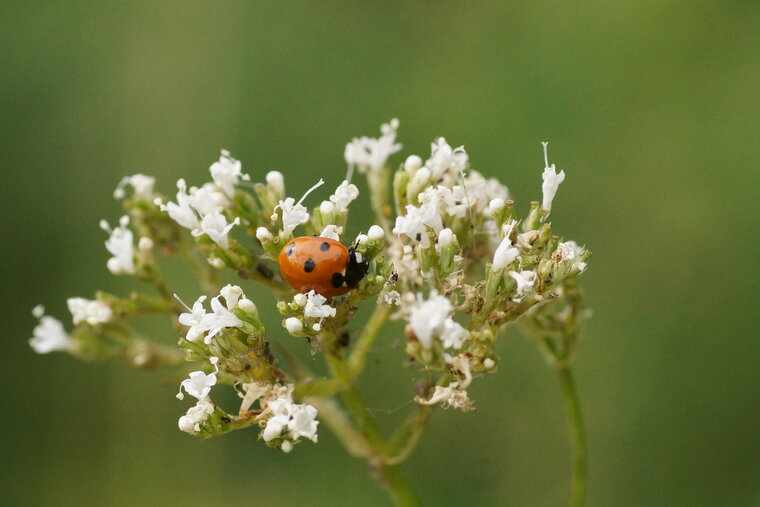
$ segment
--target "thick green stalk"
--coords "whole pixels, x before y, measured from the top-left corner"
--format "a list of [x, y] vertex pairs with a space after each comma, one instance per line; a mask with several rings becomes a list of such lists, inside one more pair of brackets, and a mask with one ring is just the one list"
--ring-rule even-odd
[[573, 445], [574, 454], [572, 487], [569, 506], [574, 507], [580, 507], [584, 504], [586, 483], [586, 447], [585, 434], [580, 403], [571, 370], [569, 366], [564, 366], [558, 369], [559, 380], [562, 388], [570, 425], [570, 433]]

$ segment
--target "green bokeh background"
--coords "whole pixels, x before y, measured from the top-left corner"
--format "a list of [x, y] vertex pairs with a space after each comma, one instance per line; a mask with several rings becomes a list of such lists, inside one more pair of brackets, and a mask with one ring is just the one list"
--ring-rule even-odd
[[[379, 123], [399, 116], [404, 153], [428, 154], [429, 142], [439, 134], [468, 149], [474, 168], [505, 180], [522, 210], [540, 195], [541, 140], [550, 140], [550, 156], [567, 175], [556, 200], [552, 221], [561, 233], [589, 246], [595, 255], [583, 279], [594, 312], [575, 367], [587, 421], [590, 461], [589, 506], [760, 505], [760, 344], [758, 340], [758, 142], [760, 126], [760, 5], [755, 1], [387, 2], [6, 2], [0, 8], [1, 270], [3, 333], [0, 429], [0, 503], [7, 505], [388, 505], [386, 495], [366, 476], [364, 464], [347, 456], [326, 430], [317, 445], [303, 444], [287, 457], [258, 444], [253, 430], [202, 443], [176, 430], [176, 420], [188, 405], [173, 399], [177, 386], [118, 364], [83, 364], [63, 355], [35, 356], [26, 343], [34, 324], [29, 310], [39, 302], [66, 321], [65, 297], [90, 295], [98, 288], [122, 293], [135, 285], [128, 279], [109, 276], [98, 219], [117, 220], [120, 210], [110, 194], [121, 176], [138, 172], [156, 175], [161, 190], [171, 192], [179, 176], [200, 184], [221, 147], [230, 149], [256, 179], [272, 168], [285, 172], [291, 195], [298, 195], [320, 176], [335, 185], [344, 176], [343, 145], [354, 135], [376, 135]], [[428, 505], [563, 505], [568, 491], [570, 450], [563, 407], [553, 373], [530, 343], [515, 333], [500, 344], [501, 370], [478, 381], [471, 390], [478, 413], [438, 412], [406, 470]], [[401, 415], [411, 370], [400, 368], [401, 355], [388, 334], [363, 382], [379, 419]], [[191, 301], [198, 291], [188, 279], [176, 285]], [[165, 342], [176, 339], [168, 328], [149, 321]], [[272, 301], [250, 286], [248, 293], [269, 309]], [[265, 310], [268, 328], [278, 330], [278, 316]], [[354, 224], [369, 224], [370, 217], [357, 210]]]

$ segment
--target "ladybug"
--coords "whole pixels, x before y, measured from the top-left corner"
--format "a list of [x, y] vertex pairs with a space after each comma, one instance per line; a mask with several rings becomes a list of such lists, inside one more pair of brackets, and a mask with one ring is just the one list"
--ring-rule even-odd
[[348, 248], [339, 242], [328, 238], [313, 236], [303, 236], [291, 240], [285, 244], [278, 257], [278, 267], [283, 278], [296, 290], [303, 293], [313, 290], [317, 293], [327, 297], [338, 296], [346, 293], [357, 286], [367, 273], [370, 264], [356, 253], [354, 247]]

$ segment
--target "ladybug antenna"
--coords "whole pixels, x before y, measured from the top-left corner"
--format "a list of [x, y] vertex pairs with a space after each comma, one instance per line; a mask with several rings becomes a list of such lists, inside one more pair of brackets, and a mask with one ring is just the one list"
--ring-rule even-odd
[[316, 184], [306, 191], [297, 203], [296, 205], [300, 205], [310, 193], [319, 187], [324, 184], [324, 180], [320, 178], [320, 179]]
[[548, 157], [548, 142], [542, 142], [540, 143], [544, 146], [543, 147], [545, 162], [545, 167], [549, 168]]

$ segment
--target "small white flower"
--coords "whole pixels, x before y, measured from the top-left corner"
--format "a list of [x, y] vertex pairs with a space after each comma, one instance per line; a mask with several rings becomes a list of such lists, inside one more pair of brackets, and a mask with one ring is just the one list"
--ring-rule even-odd
[[229, 248], [229, 241], [228, 234], [232, 228], [240, 223], [240, 218], [236, 216], [235, 220], [228, 224], [226, 217], [217, 211], [215, 211], [203, 217], [200, 225], [200, 229], [192, 230], [192, 235], [197, 237], [206, 234], [218, 245], [224, 249]]
[[241, 173], [241, 162], [231, 157], [229, 152], [222, 150], [219, 160], [210, 166], [210, 172], [213, 180], [228, 197], [234, 197], [235, 187], [241, 179], [246, 180], [250, 179], [249, 176]]
[[182, 389], [188, 394], [194, 397], [200, 401], [209, 401], [209, 394], [212, 388], [217, 382], [217, 374], [219, 370], [217, 357], [211, 357], [210, 359], [216, 370], [208, 374], [202, 371], [195, 371], [190, 373], [188, 378], [184, 380], [180, 383], [180, 390], [176, 396], [180, 400], [184, 399], [184, 395]]
[[441, 137], [435, 142], [431, 144], [431, 158], [427, 161], [425, 165], [431, 172], [431, 177], [433, 181], [441, 181], [446, 175], [450, 181], [455, 181], [458, 174], [466, 169], [468, 161], [468, 156], [463, 146], [454, 149], [447, 143], [445, 138]]
[[338, 241], [340, 240], [340, 235], [343, 231], [343, 227], [335, 225], [329, 224], [328, 223], [320, 234], [320, 237], [322, 237]]
[[244, 296], [242, 289], [239, 286], [235, 285], [228, 284], [220, 290], [220, 294], [225, 300], [227, 309], [231, 311], [234, 309], [237, 304], [239, 299]]
[[313, 290], [311, 290], [306, 294], [307, 300], [304, 310], [304, 315], [307, 317], [322, 319], [322, 318], [333, 317], [336, 315], [336, 309], [326, 303], [327, 299]]
[[203, 422], [214, 412], [215, 408], [213, 404], [209, 401], [201, 400], [194, 406], [188, 409], [187, 413], [178, 420], [178, 426], [181, 431], [192, 434], [197, 433], [201, 431], [200, 424]]
[[519, 257], [520, 253], [518, 249], [512, 246], [512, 242], [507, 235], [502, 241], [495, 251], [492, 266], [492, 271], [497, 271], [502, 269], [509, 265]]
[[204, 317], [207, 313], [202, 303], [208, 298], [204, 295], [199, 297], [191, 309], [175, 294], [174, 297], [184, 306], [188, 309], [188, 313], [182, 313], [178, 318], [179, 323], [190, 328], [186, 336], [186, 340], [190, 342], [194, 342], [208, 330], [207, 321], [204, 321]]
[[243, 325], [243, 322], [229, 310], [220, 302], [218, 297], [213, 297], [210, 303], [212, 313], [205, 314], [202, 320], [202, 325], [206, 327], [209, 331], [204, 341], [205, 344], [210, 344], [214, 336], [215, 336], [225, 328], [236, 327]]
[[309, 221], [309, 214], [305, 206], [302, 205], [303, 200], [314, 190], [325, 182], [321, 179], [314, 186], [307, 190], [300, 200], [296, 203], [294, 198], [289, 197], [279, 203], [275, 208], [275, 212], [270, 219], [277, 220], [277, 208], [282, 215], [283, 231], [287, 237], [291, 234], [296, 227]]
[[542, 209], [547, 212], [551, 210], [551, 205], [559, 186], [565, 179], [565, 174], [563, 170], [557, 175], [554, 163], [549, 167], [548, 160], [548, 155], [547, 150], [548, 142], [543, 142], [545, 161], [545, 168], [542, 177], [543, 181], [542, 188], [543, 196]]
[[38, 305], [32, 312], [34, 316], [40, 319], [40, 323], [33, 329], [33, 337], [29, 339], [29, 344], [38, 354], [44, 354], [55, 351], [69, 351], [74, 349], [74, 342], [65, 330], [62, 323], [58, 320], [52, 317], [44, 315], [44, 306]]
[[359, 190], [355, 185], [351, 184], [344, 180], [337, 188], [334, 194], [329, 197], [329, 200], [335, 204], [336, 209], [340, 212], [348, 212], [348, 205], [359, 196]]
[[303, 329], [303, 324], [301, 320], [295, 317], [290, 317], [285, 320], [285, 326], [287, 330], [290, 334], [296, 334], [300, 333]]
[[146, 201], [152, 201], [154, 192], [155, 178], [141, 174], [135, 174], [135, 175], [124, 177], [118, 185], [113, 194], [115, 199], [122, 199], [125, 195], [124, 189], [127, 185], [132, 186], [135, 196]]
[[110, 321], [112, 317], [112, 311], [109, 305], [101, 301], [94, 300], [90, 300], [83, 298], [68, 298], [67, 303], [68, 308], [72, 316], [73, 324], [76, 325], [82, 322], [86, 322], [92, 325], [103, 323]]
[[309, 221], [309, 214], [307, 210], [303, 205], [295, 203], [293, 198], [288, 197], [284, 201], [280, 201], [277, 207], [279, 208], [282, 214], [283, 230], [286, 235], [291, 235], [293, 231], [296, 227]]
[[388, 123], [381, 126], [381, 136], [378, 138], [369, 138], [367, 137], [355, 138], [345, 146], [344, 156], [346, 161], [349, 166], [357, 167], [362, 172], [369, 170], [376, 171], [384, 167], [389, 157], [402, 149], [402, 145], [395, 142], [399, 123], [397, 119], [393, 119]]
[[214, 212], [218, 212], [224, 209], [229, 205], [229, 201], [223, 192], [220, 192], [215, 184], [207, 183], [199, 188], [193, 188], [187, 198], [188, 204], [203, 216]]
[[423, 214], [420, 208], [410, 205], [406, 205], [406, 215], [396, 217], [395, 226], [391, 233], [398, 236], [404, 235], [414, 242], [420, 243], [423, 247], [427, 247], [430, 243], [425, 227]]
[[299, 294], [294, 295], [293, 300], [294, 303], [300, 307], [304, 307], [307, 303], [308, 299], [306, 295], [302, 293], [297, 293]]
[[443, 325], [439, 332], [440, 334], [439, 338], [443, 344], [444, 348], [459, 349], [469, 337], [469, 332], [462, 326], [451, 318], [444, 319]]
[[517, 284], [516, 289], [516, 299], [520, 300], [527, 294], [533, 290], [537, 278], [536, 271], [525, 271], [519, 272], [513, 271], [509, 271], [509, 276], [515, 280]]
[[419, 299], [417, 304], [411, 311], [409, 319], [409, 323], [417, 338], [424, 348], [431, 348], [434, 335], [438, 335], [453, 310], [451, 303], [446, 297], [433, 293], [426, 302]]
[[114, 256], [107, 261], [107, 268], [114, 274], [120, 274], [124, 273], [135, 274], [134, 251], [134, 236], [131, 230], [127, 226], [129, 223], [129, 217], [125, 215], [121, 217], [118, 228], [112, 230], [105, 220], [100, 221], [100, 227], [111, 235], [105, 242], [106, 249]]
[[555, 251], [553, 255], [559, 257], [559, 261], [566, 261], [573, 260], [583, 252], [583, 249], [577, 245], [577, 243], [573, 241], [559, 243], [558, 247]]
[[181, 226], [191, 230], [197, 229], [201, 226], [197, 214], [191, 206], [187, 193], [186, 184], [184, 179], [179, 179], [177, 182], [178, 191], [176, 195], [177, 203], [171, 202], [167, 204], [163, 204], [158, 201], [156, 202], [160, 205], [160, 209], [168, 213], [170, 217]]
[[316, 408], [307, 404], [297, 404], [293, 406], [291, 413], [291, 420], [288, 424], [289, 431], [291, 438], [296, 439], [303, 437], [307, 438], [315, 443], [318, 441], [317, 428], [319, 423], [316, 419], [318, 413]]

